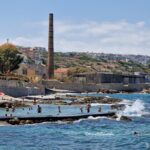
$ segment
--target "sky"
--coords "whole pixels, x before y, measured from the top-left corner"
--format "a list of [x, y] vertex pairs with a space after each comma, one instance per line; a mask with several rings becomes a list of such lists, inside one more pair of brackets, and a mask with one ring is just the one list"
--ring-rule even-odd
[[150, 0], [0, 0], [0, 44], [5, 43], [8, 37], [11, 43], [22, 46], [29, 46], [33, 47], [36, 46], [47, 47], [48, 29], [48, 13], [54, 13], [54, 43], [55, 51], [68, 52], [68, 51], [85, 52], [106, 53], [129, 54], [135, 54], [150, 55]]

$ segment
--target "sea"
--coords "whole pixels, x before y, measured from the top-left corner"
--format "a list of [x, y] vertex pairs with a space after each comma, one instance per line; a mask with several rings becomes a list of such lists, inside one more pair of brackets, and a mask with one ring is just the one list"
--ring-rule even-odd
[[[8, 125], [0, 125], [0, 150], [150, 150], [150, 94], [100, 94], [92, 93], [90, 94], [80, 94], [80, 96], [104, 96], [108, 97], [119, 98], [123, 100], [121, 103], [125, 104], [125, 109], [123, 110], [117, 111], [118, 118], [114, 120], [103, 117], [98, 117], [96, 118], [90, 117], [87, 119], [82, 119], [72, 122], [63, 122], [59, 121], [54, 123], [46, 122], [38, 124], [24, 125], [14, 125], [16, 126]], [[42, 110], [42, 115], [59, 115], [57, 106], [48, 104], [41, 104]], [[79, 106], [61, 106], [61, 115], [72, 115], [81, 114]], [[32, 110], [28, 110], [28, 108], [15, 110], [14, 115], [32, 115], [30, 116], [37, 115], [36, 110], [37, 106], [34, 106]], [[110, 105], [91, 104], [91, 113], [96, 113], [101, 105], [101, 107], [103, 112], [110, 111]], [[124, 121], [120, 120], [120, 116], [124, 115], [132, 118], [132, 121]], [[2, 116], [6, 113], [4, 109], [0, 109], [0, 116]], [[85, 106], [83, 104], [83, 110], [86, 115]]]

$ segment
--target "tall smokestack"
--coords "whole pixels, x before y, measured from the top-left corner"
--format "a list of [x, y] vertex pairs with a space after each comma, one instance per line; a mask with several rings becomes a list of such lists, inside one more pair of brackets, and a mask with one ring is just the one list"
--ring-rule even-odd
[[54, 34], [53, 31], [53, 14], [49, 14], [49, 28], [48, 43], [48, 78], [50, 79], [54, 77], [54, 55], [53, 57], [54, 49], [54, 43], [53, 38]]

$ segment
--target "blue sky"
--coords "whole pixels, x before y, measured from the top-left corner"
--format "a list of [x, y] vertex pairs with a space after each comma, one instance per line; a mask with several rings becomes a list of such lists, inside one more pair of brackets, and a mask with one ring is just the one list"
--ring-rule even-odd
[[50, 12], [54, 13], [55, 21], [55, 51], [81, 51], [100, 52], [113, 53], [136, 54], [143, 54], [150, 55], [150, 13], [150, 0], [0, 0], [0, 43], [4, 43], [8, 37], [12, 43], [19, 45], [28, 46], [42, 46], [47, 47], [47, 25], [48, 15]]

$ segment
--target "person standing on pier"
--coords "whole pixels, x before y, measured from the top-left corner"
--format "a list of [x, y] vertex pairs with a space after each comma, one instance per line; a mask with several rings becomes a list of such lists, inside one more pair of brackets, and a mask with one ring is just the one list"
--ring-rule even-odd
[[41, 108], [38, 104], [37, 112], [40, 113], [42, 112], [42, 106]]
[[13, 113], [14, 111], [15, 113], [15, 106], [13, 104], [11, 108]]
[[80, 107], [80, 110], [82, 114], [83, 112], [83, 107]]
[[101, 112], [102, 111], [101, 107], [99, 107], [98, 112]]
[[86, 110], [87, 108], [87, 113], [90, 113], [90, 109], [91, 105], [89, 104], [88, 103]]
[[36, 98], [34, 98], [33, 103], [33, 105], [36, 105]]
[[59, 105], [58, 108], [58, 113], [61, 113], [61, 109]]

